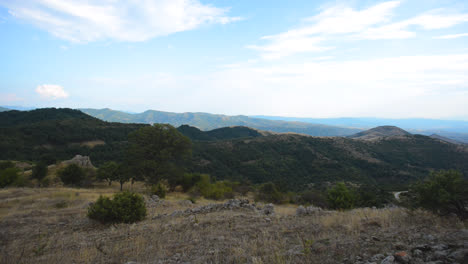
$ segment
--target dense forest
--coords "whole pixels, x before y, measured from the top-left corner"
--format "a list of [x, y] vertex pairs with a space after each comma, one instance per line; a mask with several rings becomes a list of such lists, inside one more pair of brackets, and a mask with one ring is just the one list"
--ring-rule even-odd
[[[430, 170], [447, 169], [456, 169], [468, 176], [468, 153], [465, 148], [425, 136], [417, 135], [409, 135], [402, 137], [390, 137], [375, 141], [367, 141], [336, 137], [321, 138], [294, 134], [274, 134], [243, 127], [227, 127], [204, 132], [197, 128], [184, 125], [177, 129], [193, 141], [192, 162], [187, 169], [191, 172], [207, 173], [216, 179], [228, 179], [255, 183], [274, 182], [286, 189], [293, 190], [305, 189], [309, 184], [339, 181], [376, 184], [395, 189], [414, 180], [427, 175]], [[77, 110], [52, 108], [29, 111], [9, 111], [0, 113], [0, 149], [0, 160], [19, 160], [38, 161], [46, 157], [52, 157], [57, 160], [67, 160], [78, 154], [90, 156], [94, 165], [99, 166], [107, 161], [122, 161], [127, 147], [128, 134], [147, 125], [141, 124], [127, 124], [106, 122], [87, 115]], [[99, 142], [92, 145], [88, 142]]]

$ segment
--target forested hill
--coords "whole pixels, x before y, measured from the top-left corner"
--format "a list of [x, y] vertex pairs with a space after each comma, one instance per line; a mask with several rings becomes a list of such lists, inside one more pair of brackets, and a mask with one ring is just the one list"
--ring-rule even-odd
[[[193, 141], [193, 161], [189, 171], [208, 173], [219, 179], [247, 180], [256, 183], [271, 181], [276, 182], [287, 189], [294, 190], [304, 189], [309, 183], [343, 180], [347, 181], [376, 183], [396, 188], [417, 178], [427, 176], [430, 170], [445, 169], [456, 169], [468, 176], [468, 153], [466, 147], [419, 135], [406, 135], [402, 137], [385, 137], [371, 141], [337, 137], [325, 138], [306, 136], [295, 134], [275, 134], [244, 127], [227, 127], [205, 132], [189, 126], [182, 126], [177, 129]], [[71, 159], [75, 154], [89, 155], [94, 165], [99, 166], [106, 161], [120, 161], [124, 158], [128, 133], [147, 125], [135, 124], [109, 123], [87, 115], [77, 110], [65, 109], [40, 109], [31, 111], [9, 111], [0, 113], [0, 160], [26, 160], [39, 161], [44, 155], [60, 160]]]
[[402, 137], [389, 137], [374, 141], [367, 141], [344, 138], [323, 138], [284, 134], [248, 139], [244, 139], [209, 142], [195, 142], [194, 163], [192, 170], [211, 174], [219, 179], [228, 178], [240, 180], [247, 179], [255, 183], [270, 181], [276, 182], [288, 189], [296, 190], [305, 188], [307, 184], [312, 183], [342, 180], [346, 181], [376, 183], [395, 189], [402, 188], [402, 186], [420, 177], [426, 177], [431, 170], [448, 169], [454, 169], [462, 171], [466, 177], [468, 173], [468, 153], [466, 148], [421, 135]]
[[10, 109], [2, 107], [0, 107], [0, 112], [7, 111], [11, 110]]
[[77, 154], [87, 155], [91, 155], [93, 161], [99, 162], [103, 160], [116, 159], [121, 158], [122, 146], [127, 140], [127, 134], [146, 125], [142, 124], [131, 124], [111, 123], [103, 121], [85, 114], [78, 110], [66, 109], [45, 108], [28, 111], [14, 111], [0, 112], [0, 133], [1, 137], [0, 146], [0, 160], [4, 159], [25, 160], [39, 160], [43, 155], [52, 156], [59, 160], [69, 159]]
[[307, 123], [261, 119], [240, 115], [236, 116], [232, 116], [204, 113], [177, 113], [149, 110], [142, 113], [133, 114], [107, 109], [79, 109], [87, 114], [106, 121], [128, 123], [143, 123], [147, 124], [158, 123], [167, 123], [177, 127], [185, 124], [196, 127], [202, 130], [210, 130], [218, 128], [236, 126], [242, 126], [249, 127], [266, 131], [281, 132], [279, 133], [289, 132], [305, 134], [315, 136], [345, 136], [354, 134], [363, 130], [359, 129]]
[[205, 141], [224, 140], [240, 138], [260, 137], [266, 135], [270, 135], [271, 133], [263, 131], [259, 131], [248, 127], [239, 126], [231, 127], [220, 128], [208, 131], [202, 131], [198, 128], [187, 125], [183, 125], [177, 128], [177, 130], [186, 136], [195, 141]]

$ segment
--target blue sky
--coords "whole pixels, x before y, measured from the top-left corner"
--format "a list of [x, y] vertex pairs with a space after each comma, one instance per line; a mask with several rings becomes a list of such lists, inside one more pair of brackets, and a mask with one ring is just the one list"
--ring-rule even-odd
[[206, 112], [223, 114], [268, 115], [312, 117], [368, 116], [394, 118], [418, 117], [468, 120], [468, 1], [403, 0], [399, 1], [268, 1], [220, 0], [216, 1], [192, 0], [135, 0], [131, 1], [109, 0], [84, 1], [72, 0], [0, 0], [0, 105], [109, 108], [137, 112], [149, 109], [177, 112]]

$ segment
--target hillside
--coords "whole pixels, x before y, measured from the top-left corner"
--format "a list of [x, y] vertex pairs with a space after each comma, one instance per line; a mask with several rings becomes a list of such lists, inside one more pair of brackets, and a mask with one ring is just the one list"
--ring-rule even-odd
[[109, 109], [79, 109], [85, 113], [100, 119], [111, 122], [134, 123], [143, 123], [147, 124], [156, 123], [167, 123], [177, 127], [185, 124], [196, 127], [202, 130], [210, 130], [223, 127], [240, 126], [244, 126], [267, 131], [280, 132], [291, 132], [305, 134], [315, 136], [347, 136], [361, 131], [360, 129], [348, 128], [300, 122], [294, 122], [270, 120], [245, 116], [232, 116], [203, 113], [174, 113], [150, 110], [137, 114], [131, 114]]
[[349, 137], [349, 138], [365, 140], [376, 140], [381, 139], [387, 137], [406, 137], [411, 135], [410, 133], [404, 130], [394, 126], [381, 126], [374, 128], [364, 131], [358, 133], [347, 137]]
[[9, 111], [10, 109], [2, 107], [0, 107], [0, 112]]
[[[129, 124], [111, 123], [105, 122], [76, 110], [48, 108], [29, 111], [16, 111], [0, 112], [0, 134], [2, 138], [0, 142], [0, 160], [4, 159], [25, 160], [39, 160], [43, 155], [51, 156], [60, 160], [69, 159], [77, 154], [90, 155], [92, 160], [98, 164], [104, 160], [120, 159], [122, 155], [122, 151], [129, 133], [145, 125], [142, 124]], [[97, 141], [104, 143], [94, 147], [90, 142]]]
[[239, 126], [231, 127], [227, 127], [215, 129], [208, 131], [203, 131], [197, 128], [186, 125], [183, 125], [179, 127], [178, 126], [177, 130], [192, 140], [199, 141], [203, 141], [226, 140], [230, 139], [243, 138], [260, 137], [265, 135], [272, 134], [270, 133], [256, 130], [251, 128]]
[[441, 136], [441, 135], [436, 134], [432, 134], [431, 136], [430, 134], [430, 137], [436, 139], [446, 142], [454, 144], [460, 144], [462, 145], [467, 143], [461, 142], [456, 140]]
[[[384, 137], [376, 141], [357, 140], [349, 138], [333, 137], [322, 138], [292, 134], [272, 134], [245, 127], [229, 127], [206, 131], [188, 126], [182, 126], [177, 129], [193, 140], [193, 162], [189, 171], [207, 173], [218, 179], [229, 179], [259, 183], [270, 181], [278, 183], [286, 189], [295, 190], [305, 189], [308, 184], [340, 180], [383, 184], [390, 188], [399, 187], [419, 177], [426, 176], [431, 169], [458, 169], [468, 176], [468, 154], [466, 148], [421, 135], [410, 135], [395, 128], [385, 129], [386, 132], [393, 131], [391, 135], [405, 135], [401, 137]], [[143, 124], [126, 124], [105, 122], [76, 110], [66, 109], [40, 109], [31, 111], [10, 111], [0, 113], [0, 134], [2, 138], [1, 145], [0, 159], [27, 160], [37, 161], [46, 154], [60, 160], [70, 159], [77, 154], [90, 156], [94, 166], [100, 166], [103, 162], [112, 160], [119, 161], [123, 159], [128, 133], [147, 125]], [[380, 128], [376, 128], [375, 132], [383, 133]], [[89, 142], [101, 142], [96, 145]]]
[[194, 165], [192, 170], [211, 174], [219, 179], [227, 178], [241, 180], [246, 179], [254, 183], [259, 183], [269, 181], [277, 182], [286, 189], [298, 190], [306, 188], [306, 184], [339, 180], [382, 184], [390, 188], [397, 188], [420, 177], [425, 177], [432, 169], [458, 169], [468, 176], [468, 152], [463, 148], [424, 136], [419, 135], [403, 137], [390, 137], [377, 141], [367, 141], [344, 138], [321, 138], [296, 135], [273, 135], [245, 140], [242, 139], [212, 142], [195, 142]]

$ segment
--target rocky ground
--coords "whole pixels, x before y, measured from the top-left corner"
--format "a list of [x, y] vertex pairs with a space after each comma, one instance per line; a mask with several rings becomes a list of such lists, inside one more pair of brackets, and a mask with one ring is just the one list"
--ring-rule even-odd
[[372, 209], [359, 209], [345, 212], [327, 211], [312, 207], [280, 206], [256, 204], [244, 199], [217, 202], [202, 200], [193, 205], [183, 194], [171, 194], [166, 201], [146, 196], [148, 215], [144, 221], [134, 224], [102, 225], [86, 218], [86, 207], [101, 194], [110, 195], [114, 190], [98, 189], [36, 188], [32, 189], [14, 189], [0, 190], [0, 263], [243, 263], [468, 263], [468, 232], [465, 224], [454, 218], [441, 218], [424, 211], [410, 211], [400, 208]]

